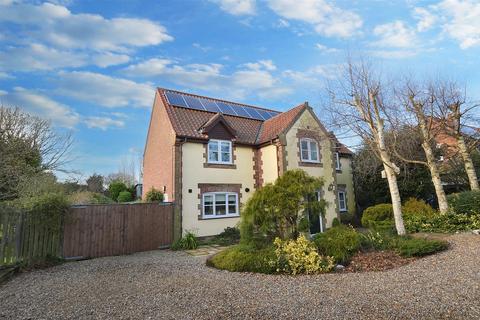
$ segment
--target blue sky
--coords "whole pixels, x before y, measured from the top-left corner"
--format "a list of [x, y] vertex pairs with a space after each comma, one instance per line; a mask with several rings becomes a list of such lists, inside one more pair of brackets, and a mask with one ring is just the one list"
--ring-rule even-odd
[[321, 98], [326, 81], [335, 78], [348, 52], [356, 56], [367, 57], [379, 65], [384, 73], [396, 75], [405, 72], [429, 77], [440, 74], [467, 84], [472, 96], [480, 97], [480, 2], [472, 0], [401, 1], [261, 0], [83, 1], [27, 2], [0, 0], [0, 100], [4, 105], [21, 107], [34, 114], [51, 119], [58, 130], [72, 130], [75, 138], [74, 159], [70, 166], [82, 173], [83, 178], [94, 172], [105, 174], [117, 171], [122, 162], [139, 159], [143, 150], [155, 86], [159, 86], [283, 110], [305, 101], [310, 102], [322, 118]]

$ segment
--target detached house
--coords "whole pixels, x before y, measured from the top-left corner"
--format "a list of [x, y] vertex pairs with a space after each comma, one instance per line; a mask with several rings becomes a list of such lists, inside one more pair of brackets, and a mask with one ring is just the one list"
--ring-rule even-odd
[[328, 202], [325, 218], [311, 222], [310, 233], [317, 233], [331, 226], [333, 219], [347, 212], [354, 212], [355, 206], [351, 165], [351, 152], [326, 130], [307, 102], [285, 112], [281, 112], [227, 101], [159, 88], [155, 96], [144, 154], [143, 195], [153, 187], [162, 191], [168, 200], [175, 202], [175, 229], [177, 233], [192, 229], [199, 236], [208, 236], [220, 233], [227, 227], [234, 227], [239, 221], [241, 207], [257, 189], [268, 183], [272, 182], [286, 170], [300, 168], [311, 175], [324, 178], [324, 188], [316, 194]]

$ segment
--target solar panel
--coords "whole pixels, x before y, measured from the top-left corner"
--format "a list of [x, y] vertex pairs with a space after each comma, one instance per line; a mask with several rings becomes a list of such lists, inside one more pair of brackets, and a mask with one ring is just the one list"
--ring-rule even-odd
[[188, 106], [183, 98], [183, 96], [179, 94], [171, 92], [166, 92], [166, 96], [168, 100], [168, 102], [172, 105], [183, 107], [188, 107]]
[[261, 114], [264, 119], [267, 120], [272, 117], [269, 112], [266, 112], [268, 111], [258, 109], [257, 112]]
[[220, 101], [216, 101], [203, 98], [199, 98], [174, 92], [166, 91], [165, 92], [166, 97], [171, 105], [203, 111], [216, 112], [214, 113], [220, 112], [224, 114], [260, 120], [267, 120], [279, 114], [279, 112], [265, 110], [231, 103], [227, 103]]
[[199, 99], [195, 97], [187, 96], [185, 94], [184, 98], [187, 103], [189, 108], [205, 111], [205, 108]]
[[231, 106], [225, 103], [218, 101], [217, 104], [220, 109], [222, 113], [230, 115], [237, 115], [234, 110]]
[[245, 110], [250, 114], [251, 118], [262, 120], [264, 120], [262, 116], [256, 111], [256, 109], [248, 107], [244, 107]]
[[216, 112], [221, 112], [226, 113], [221, 110], [215, 101], [204, 99], [200, 99], [203, 105], [207, 111]]
[[278, 112], [268, 111], [269, 114], [273, 117], [281, 113]]
[[244, 117], [251, 118], [251, 117], [245, 110], [242, 106], [236, 105], [230, 105], [235, 111], [238, 115]]

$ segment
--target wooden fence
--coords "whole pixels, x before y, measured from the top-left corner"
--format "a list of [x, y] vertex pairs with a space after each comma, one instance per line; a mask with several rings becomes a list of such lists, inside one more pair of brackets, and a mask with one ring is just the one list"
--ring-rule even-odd
[[11, 265], [21, 262], [27, 263], [32, 261], [44, 259], [46, 256], [57, 257], [61, 254], [60, 250], [61, 242], [61, 221], [59, 221], [57, 226], [46, 225], [31, 215], [10, 209], [3, 208], [0, 213], [0, 266]]
[[141, 203], [139, 204], [93, 205], [72, 207], [68, 215], [56, 226], [46, 226], [29, 215], [12, 209], [0, 209], [0, 267], [11, 265], [21, 262], [28, 263], [32, 261], [43, 259], [48, 256], [70, 258], [88, 258], [126, 254], [157, 249], [163, 247], [167, 247], [173, 242], [173, 203]]
[[83, 257], [88, 258], [127, 254], [136, 252], [152, 250], [169, 246], [173, 240], [173, 203], [142, 203], [140, 204], [94, 205], [72, 207], [70, 213], [65, 222], [63, 242], [63, 257], [68, 258], [78, 258]]

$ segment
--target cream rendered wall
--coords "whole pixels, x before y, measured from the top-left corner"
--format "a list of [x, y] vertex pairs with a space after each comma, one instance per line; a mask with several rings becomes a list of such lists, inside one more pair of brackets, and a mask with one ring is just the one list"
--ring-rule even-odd
[[[309, 109], [307, 108], [286, 134], [287, 170], [300, 168], [302, 169], [312, 176], [323, 177], [324, 181], [324, 185], [323, 189], [324, 193], [324, 198], [328, 204], [326, 211], [325, 218], [326, 226], [330, 228], [334, 218], [338, 217], [338, 211], [337, 198], [333, 187], [331, 191], [327, 190], [329, 185], [336, 186], [336, 176], [333, 161], [332, 145], [331, 141], [322, 130]], [[324, 138], [320, 144], [321, 162], [324, 167], [311, 167], [299, 166], [298, 147], [297, 129], [315, 130], [319, 130]]]
[[[199, 236], [209, 236], [218, 234], [223, 231], [226, 227], [234, 227], [240, 220], [240, 218], [223, 218], [199, 220], [198, 217], [201, 213], [199, 209], [200, 200], [198, 196], [200, 192], [197, 184], [202, 183], [237, 184], [242, 184], [241, 193], [239, 200], [240, 204], [245, 203], [254, 191], [253, 149], [249, 147], [236, 146], [234, 153], [236, 157], [235, 163], [238, 168], [234, 169], [204, 168], [204, 146], [200, 143], [192, 143], [188, 142], [182, 145], [182, 231], [193, 231]], [[250, 192], [246, 193], [244, 188], [249, 188]], [[188, 189], [192, 189], [192, 193], [188, 193]]]
[[347, 206], [348, 212], [354, 214], [356, 209], [356, 205], [355, 198], [353, 180], [353, 175], [351, 163], [351, 158], [340, 157], [341, 169], [341, 173], [337, 171], [337, 184], [342, 184], [346, 185], [347, 199]]
[[277, 147], [274, 145], [269, 145], [261, 148], [262, 158], [263, 184], [272, 183], [278, 178], [277, 150]]

